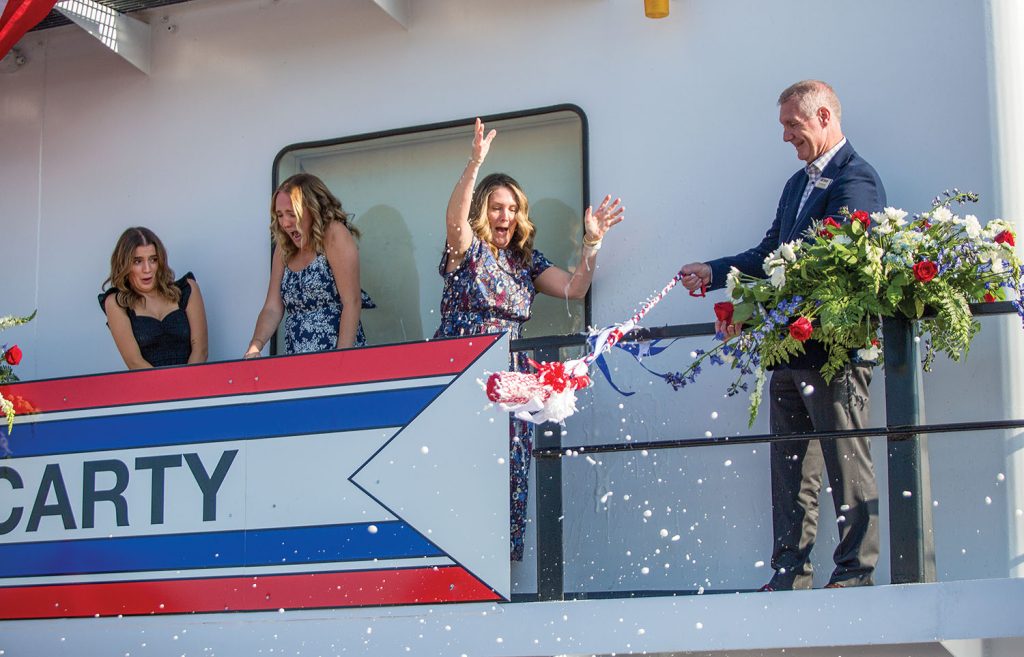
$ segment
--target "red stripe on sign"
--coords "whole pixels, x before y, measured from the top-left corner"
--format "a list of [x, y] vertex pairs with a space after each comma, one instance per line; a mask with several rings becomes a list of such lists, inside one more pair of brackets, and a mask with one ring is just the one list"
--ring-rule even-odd
[[457, 374], [467, 369], [472, 362], [498, 339], [500, 335], [482, 335], [465, 338], [439, 340], [261, 359], [245, 360], [18, 383], [0, 387], [4, 397], [13, 401], [17, 414], [28, 414], [167, 401], [249, 394]]
[[234, 577], [209, 579], [164, 580], [14, 587], [0, 589], [0, 616], [3, 620], [190, 613], [214, 613], [232, 611], [286, 610], [463, 602], [496, 601], [502, 599], [461, 566], [428, 568], [296, 574], [253, 577]]

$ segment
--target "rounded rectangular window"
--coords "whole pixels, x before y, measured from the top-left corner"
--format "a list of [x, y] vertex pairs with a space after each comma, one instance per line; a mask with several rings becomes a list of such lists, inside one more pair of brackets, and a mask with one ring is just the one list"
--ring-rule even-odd
[[[445, 213], [451, 192], [469, 157], [474, 121], [468, 120], [288, 146], [275, 158], [274, 185], [296, 173], [309, 172], [321, 178], [342, 203], [361, 235], [359, 242], [361, 284], [378, 306], [361, 313], [369, 345], [414, 341], [432, 337], [439, 324], [439, 305], [444, 281], [437, 271], [445, 244]], [[537, 229], [535, 246], [556, 265], [571, 272], [578, 263], [583, 233], [582, 214], [587, 191], [586, 124], [582, 110], [569, 105], [481, 118], [498, 132], [479, 177], [495, 172], [506, 172], [521, 184], [529, 200], [531, 218]], [[524, 326], [524, 338], [582, 332], [589, 322], [589, 300], [575, 301], [538, 295], [532, 309], [532, 318]]]

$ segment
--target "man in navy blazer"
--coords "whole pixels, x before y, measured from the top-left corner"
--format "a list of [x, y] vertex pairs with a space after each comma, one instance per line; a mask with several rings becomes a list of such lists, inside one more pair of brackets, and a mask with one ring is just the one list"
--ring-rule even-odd
[[[771, 564], [776, 573], [761, 591], [811, 588], [810, 553], [815, 541], [823, 465], [827, 472], [840, 533], [834, 556], [835, 566], [827, 588], [871, 585], [879, 551], [877, 491], [868, 437], [773, 442], [770, 451], [772, 479], [774, 545]], [[763, 259], [782, 244], [801, 238], [814, 221], [830, 217], [843, 222], [840, 209], [880, 212], [887, 202], [880, 177], [843, 136], [841, 125], [841, 105], [831, 86], [821, 81], [806, 80], [788, 87], [778, 99], [784, 141], [793, 145], [805, 166], [786, 182], [773, 223], [758, 245], [734, 256], [684, 265], [684, 285], [691, 290], [723, 288], [731, 266], [749, 275], [764, 277]], [[771, 431], [780, 434], [863, 428], [868, 420], [868, 389], [871, 378], [871, 364], [851, 363], [827, 385], [819, 372], [827, 357], [821, 344], [809, 339], [805, 344], [806, 353], [772, 371], [769, 394]], [[737, 336], [741, 327], [718, 321], [715, 328], [725, 336]]]

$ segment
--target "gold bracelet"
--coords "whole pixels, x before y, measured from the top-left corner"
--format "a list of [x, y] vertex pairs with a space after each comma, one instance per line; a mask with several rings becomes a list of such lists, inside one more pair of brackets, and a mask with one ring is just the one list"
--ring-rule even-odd
[[583, 245], [590, 247], [594, 247], [600, 245], [602, 242], [602, 238], [597, 239], [592, 241], [587, 238], [586, 234], [584, 234], [583, 239]]

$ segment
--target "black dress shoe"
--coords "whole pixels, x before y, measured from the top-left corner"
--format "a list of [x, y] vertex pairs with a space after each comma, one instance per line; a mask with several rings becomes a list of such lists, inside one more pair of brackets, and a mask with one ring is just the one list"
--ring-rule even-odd
[[764, 585], [757, 590], [759, 592], [775, 592], [776, 590], [770, 583]]

